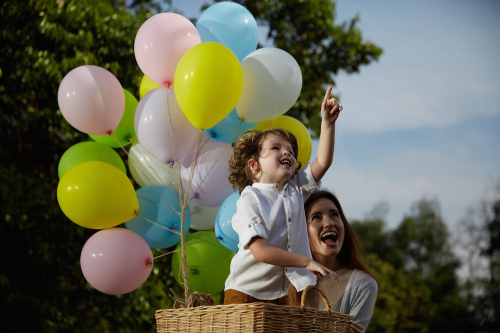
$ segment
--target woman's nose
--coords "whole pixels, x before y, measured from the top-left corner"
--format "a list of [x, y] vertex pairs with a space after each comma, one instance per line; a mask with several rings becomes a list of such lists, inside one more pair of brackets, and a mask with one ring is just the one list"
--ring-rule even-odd
[[323, 219], [323, 225], [326, 226], [332, 226], [334, 225], [333, 220], [329, 217], [327, 217]]

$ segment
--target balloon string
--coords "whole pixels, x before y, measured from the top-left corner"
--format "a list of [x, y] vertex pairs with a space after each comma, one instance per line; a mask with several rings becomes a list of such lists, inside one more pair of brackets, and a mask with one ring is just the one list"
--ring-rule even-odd
[[[206, 241], [214, 239], [218, 239], [218, 237], [209, 237], [211, 238], [207, 238], [194, 242], [187, 243], [184, 245], [190, 245]], [[181, 251], [181, 249], [176, 249], [178, 250], [171, 251], [158, 256], [154, 257], [153, 260], [176, 252]]]
[[[194, 160], [191, 167], [190, 176], [188, 181], [188, 185], [185, 193], [183, 193], [181, 209], [182, 209], [181, 220], [181, 234], [182, 266], [182, 275], [184, 283], [185, 295], [186, 300], [189, 295], [189, 283], [187, 277], [187, 261], [185, 247], [185, 239], [184, 235], [185, 221], [185, 210], [188, 204], [187, 200], [191, 186], [194, 174], [194, 170], [196, 166], [198, 157], [200, 151], [199, 147], [202, 131], [200, 130], [197, 135], [194, 154], [193, 156]], [[183, 182], [181, 180], [179, 183]], [[181, 187], [183, 185], [178, 185]], [[179, 176], [180, 179], [180, 173]]]
[[[136, 163], [137, 170], [138, 168], [141, 172], [149, 182], [155, 189], [166, 202], [170, 205], [172, 209], [174, 209], [173, 207], [163, 195], [156, 187], [152, 182], [145, 174], [137, 164]], [[132, 159], [134, 158], [130, 159], [130, 156], [126, 149], [123, 146], [112, 132], [109, 134], [112, 135], [121, 148], [126, 154], [129, 158], [135, 165], [136, 162]], [[149, 164], [149, 163], [146, 159], [146, 161], [151, 168], [152, 168]], [[132, 142], [133, 141], [129, 138], [130, 141]], [[169, 188], [167, 187], [166, 187], [167, 189]], [[172, 196], [172, 197], [176, 198], [173, 196]]]
[[173, 137], [171, 121], [170, 112], [169, 101], [170, 87], [171, 86], [167, 85], [167, 109], [168, 123], [170, 131], [170, 135], [173, 152], [174, 157], [174, 161], [177, 161], [175, 149], [174, 141]]
[[[139, 152], [144, 160], [145, 160], [149, 167], [154, 172], [156, 176], [160, 181], [162, 185], [166, 188], [170, 195], [179, 206], [180, 206], [180, 203], [176, 196], [173, 195], [168, 186], [166, 186], [162, 179], [159, 176], [148, 160], [143, 154], [139, 147], [136, 147]], [[173, 211], [174, 209], [174, 207], [169, 203], [171, 202], [167, 201], [163, 196], [161, 197], [169, 204], [172, 209]], [[154, 185], [149, 179], [148, 180], [150, 183], [150, 185]], [[143, 171], [139, 168], [137, 169], [140, 169], [144, 176], [145, 176]], [[131, 139], [129, 140], [132, 142], [133, 142]], [[132, 157], [132, 161], [134, 162], [133, 159]], [[129, 158], [130, 160], [130, 155]]]
[[[240, 123], [230, 138], [217, 158], [200, 183], [197, 188], [193, 193], [194, 193], [192, 197], [189, 198], [188, 203], [192, 200], [194, 196], [209, 174], [210, 172], [214, 167], [224, 152], [227, 147], [230, 143], [232, 139], [235, 135], [239, 129], [242, 124], [244, 120], [242, 118], [240, 122]], [[216, 193], [220, 192], [222, 189], [217, 192]], [[208, 200], [208, 199], [209, 198], [205, 199]]]
[[232, 184], [227, 184], [227, 185], [220, 189], [216, 192], [211, 195], [201, 202], [198, 204], [203, 205], [204, 202], [208, 200], [213, 196], [217, 194]]
[[170, 229], [149, 219], [148, 219], [145, 217], [140, 215], [136, 215], [141, 218], [142, 218], [147, 221], [160, 227], [174, 233], [178, 235], [181, 235], [181, 233], [175, 230]]
[[169, 210], [179, 215], [180, 216], [181, 214], [182, 213], [175, 210], [168, 207], [164, 206], [159, 203], [154, 201], [141, 196], [137, 195], [137, 197], [150, 202], [164, 208]]

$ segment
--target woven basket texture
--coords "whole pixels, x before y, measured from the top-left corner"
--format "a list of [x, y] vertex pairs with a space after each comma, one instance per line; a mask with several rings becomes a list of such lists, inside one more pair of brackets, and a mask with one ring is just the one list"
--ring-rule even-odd
[[303, 294], [301, 307], [287, 306], [265, 303], [237, 304], [174, 309], [156, 310], [157, 333], [170, 333], [225, 332], [229, 333], [238, 332], [257, 332], [261, 333], [268, 332], [289, 332], [293, 333], [304, 332], [347, 332], [348, 325], [354, 321], [355, 317], [335, 312], [312, 309], [304, 307], [305, 295], [309, 289], [316, 289], [325, 301], [327, 309], [331, 309], [323, 293], [315, 287], [307, 287]]

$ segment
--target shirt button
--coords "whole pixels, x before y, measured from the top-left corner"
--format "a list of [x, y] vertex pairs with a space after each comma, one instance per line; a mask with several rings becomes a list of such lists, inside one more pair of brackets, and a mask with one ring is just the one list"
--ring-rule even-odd
[[249, 228], [251, 228], [251, 225], [248, 225]]
[[283, 196], [286, 198], [286, 195]]
[[275, 188], [278, 188], [278, 185], [275, 185]]
[[285, 268], [285, 272], [287, 272], [287, 268]]
[[288, 222], [291, 222], [291, 218], [288, 218]]
[[288, 245], [288, 248], [290, 248], [290, 245]]

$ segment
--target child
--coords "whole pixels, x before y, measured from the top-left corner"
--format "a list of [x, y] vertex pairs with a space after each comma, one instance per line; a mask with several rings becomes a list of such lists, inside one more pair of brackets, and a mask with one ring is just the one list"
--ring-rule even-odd
[[240, 136], [234, 146], [234, 150], [229, 163], [230, 176], [229, 180], [235, 189], [239, 189], [241, 196], [237, 203], [237, 211], [232, 220], [232, 226], [239, 236], [239, 251], [231, 261], [230, 274], [226, 281], [224, 304], [230, 304], [260, 302], [288, 305], [287, 293], [291, 282], [299, 292], [309, 285], [316, 284], [315, 277], [329, 275], [338, 280], [337, 274], [312, 260], [308, 239], [303, 202], [315, 188], [332, 163], [334, 143], [335, 122], [342, 109], [330, 95], [333, 88], [329, 87], [321, 106], [322, 124], [317, 156], [314, 161], [296, 173], [296, 158], [298, 154], [298, 147], [296, 139], [291, 133], [280, 129], [273, 129], [263, 132], [249, 130]]

